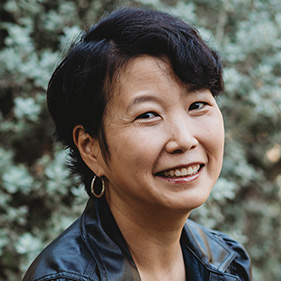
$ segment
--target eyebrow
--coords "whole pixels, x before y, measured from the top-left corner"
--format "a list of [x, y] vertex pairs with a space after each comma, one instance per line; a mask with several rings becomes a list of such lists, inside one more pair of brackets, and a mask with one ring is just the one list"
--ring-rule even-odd
[[142, 95], [140, 96], [139, 96], [132, 100], [128, 106], [127, 109], [128, 110], [133, 107], [137, 105], [142, 103], [154, 101], [152, 102], [158, 102], [158, 103], [160, 102], [160, 98], [155, 96], [149, 95]]

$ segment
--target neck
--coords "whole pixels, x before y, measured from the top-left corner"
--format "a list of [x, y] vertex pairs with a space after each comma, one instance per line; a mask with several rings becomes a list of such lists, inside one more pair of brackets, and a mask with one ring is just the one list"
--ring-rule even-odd
[[119, 205], [115, 205], [109, 201], [109, 206], [116, 221], [127, 243], [128, 247], [140, 273], [142, 280], [148, 281], [149, 280], [162, 280], [185, 280], [185, 273], [183, 257], [181, 249], [180, 240], [182, 229], [188, 215], [187, 214], [179, 213], [175, 214], [172, 212], [163, 213], [163, 210], [159, 210], [146, 208], [139, 208], [135, 206], [129, 209], [123, 208]]

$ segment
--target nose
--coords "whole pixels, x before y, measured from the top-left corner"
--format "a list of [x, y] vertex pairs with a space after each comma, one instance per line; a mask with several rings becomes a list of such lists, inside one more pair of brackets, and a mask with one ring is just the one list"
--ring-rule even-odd
[[193, 149], [198, 146], [198, 140], [196, 136], [196, 129], [195, 124], [192, 123], [192, 120], [188, 120], [189, 118], [185, 115], [186, 116], [176, 118], [169, 126], [168, 130], [169, 132], [169, 139], [167, 143], [166, 144], [166, 151], [169, 153], [182, 153], [187, 151]]

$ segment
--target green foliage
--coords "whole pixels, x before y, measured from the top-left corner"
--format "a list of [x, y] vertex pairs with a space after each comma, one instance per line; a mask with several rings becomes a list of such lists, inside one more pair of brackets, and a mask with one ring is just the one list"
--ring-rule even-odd
[[[254, 268], [255, 280], [259, 281], [267, 279], [276, 280], [281, 277], [281, 203], [281, 38], [281, 6], [279, 0], [196, 0], [192, 1], [162, 0], [127, 1], [127, 5], [144, 6], [161, 9], [177, 15], [197, 26], [202, 35], [210, 44], [221, 52], [225, 66], [225, 92], [218, 100], [225, 118], [226, 136], [225, 158], [222, 174], [206, 204], [193, 212], [192, 217], [203, 224], [228, 233], [242, 242], [252, 257]], [[0, 7], [0, 147], [0, 280], [19, 280], [31, 261], [45, 245], [53, 239], [82, 212], [87, 197], [76, 179], [70, 177], [65, 162], [66, 154], [51, 138], [54, 128], [47, 111], [45, 100], [46, 85], [52, 71], [67, 47], [83, 28], [95, 22], [104, 12], [126, 2], [94, 0], [57, 0], [5, 0]]]

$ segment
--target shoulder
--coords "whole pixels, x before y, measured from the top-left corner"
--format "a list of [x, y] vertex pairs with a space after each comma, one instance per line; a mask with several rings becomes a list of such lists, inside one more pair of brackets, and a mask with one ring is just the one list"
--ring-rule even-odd
[[184, 231], [187, 237], [188, 245], [193, 252], [203, 263], [209, 267], [218, 271], [237, 275], [244, 281], [252, 280], [251, 267], [251, 262], [249, 257], [246, 251], [242, 245], [237, 241], [233, 239], [227, 235], [221, 232], [212, 230], [198, 224], [191, 220], [187, 220], [186, 225], [185, 223]]
[[23, 281], [47, 281], [51, 280], [70, 281], [80, 281], [99, 280], [97, 270], [97, 266], [93, 257], [82, 239], [80, 231], [80, 219], [75, 222], [55, 240], [45, 248], [33, 262], [24, 276]]

